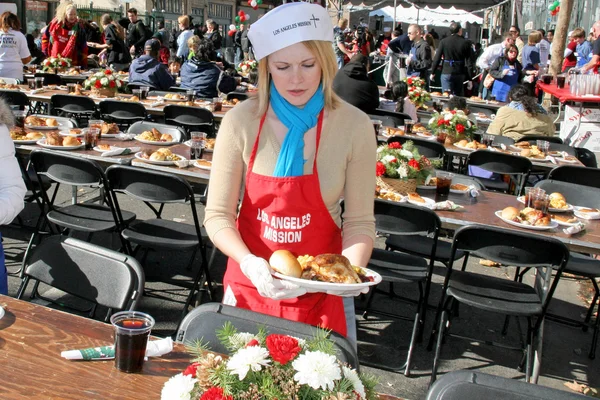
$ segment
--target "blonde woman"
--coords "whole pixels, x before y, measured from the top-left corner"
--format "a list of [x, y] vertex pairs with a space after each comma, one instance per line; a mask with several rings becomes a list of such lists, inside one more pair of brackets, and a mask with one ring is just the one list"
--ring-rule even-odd
[[[340, 99], [332, 91], [332, 82], [337, 70], [336, 58], [333, 51], [333, 29], [327, 11], [319, 5], [299, 2], [280, 5], [253, 24], [249, 34], [259, 66], [258, 97], [246, 100], [227, 113], [218, 132], [210, 178], [219, 184], [210, 185], [204, 223], [212, 242], [230, 258], [224, 278], [224, 303], [276, 316], [332, 329], [354, 341], [356, 336], [353, 296], [361, 294], [356, 291], [347, 292], [345, 298], [323, 292], [311, 293], [289, 282], [272, 277], [268, 259], [275, 250], [289, 250], [295, 255], [344, 254], [353, 265], [365, 266], [369, 261], [375, 237], [373, 188], [375, 184], [376, 142], [369, 116]], [[345, 198], [345, 208], [343, 216], [339, 200]], [[237, 212], [241, 193], [241, 208]]]
[[20, 32], [21, 26], [18, 17], [14, 14], [7, 11], [0, 15], [0, 77], [12, 78], [23, 81], [23, 65], [28, 63], [31, 59], [31, 55], [27, 45], [27, 41], [24, 35]]
[[107, 53], [107, 64], [111, 66], [118, 71], [122, 71], [127, 70], [131, 61], [131, 56], [124, 41], [124, 31], [120, 25], [113, 20], [110, 14], [104, 14], [101, 18], [101, 24], [103, 28], [103, 34], [104, 44], [91, 44]]
[[49, 57], [55, 57], [60, 56], [71, 59], [71, 65], [76, 66], [87, 67], [87, 62], [88, 48], [84, 31], [85, 27], [83, 21], [78, 20], [76, 7], [71, 1], [64, 1], [57, 7], [55, 17], [50, 23], [42, 39], [42, 51]]
[[189, 52], [188, 41], [193, 35], [193, 31], [190, 27], [190, 21], [188, 16], [185, 15], [178, 18], [179, 28], [181, 32], [177, 38], [177, 44], [178, 46], [176, 55], [181, 61], [182, 64], [188, 57]]

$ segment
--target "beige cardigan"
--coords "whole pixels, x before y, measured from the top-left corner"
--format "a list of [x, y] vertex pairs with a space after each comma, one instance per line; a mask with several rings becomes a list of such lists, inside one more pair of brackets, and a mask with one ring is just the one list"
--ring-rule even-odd
[[555, 131], [554, 123], [552, 119], [549, 115], [539, 113], [534, 117], [524, 111], [514, 109], [507, 106], [499, 108], [495, 118], [488, 128], [487, 133], [492, 134], [510, 137], [516, 141], [527, 135], [543, 135], [550, 136], [554, 135]]

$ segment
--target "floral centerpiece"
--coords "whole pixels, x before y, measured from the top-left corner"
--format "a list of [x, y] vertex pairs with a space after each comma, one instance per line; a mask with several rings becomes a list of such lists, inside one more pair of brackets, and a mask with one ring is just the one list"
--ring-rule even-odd
[[424, 108], [425, 102], [430, 101], [431, 97], [429, 93], [424, 88], [417, 86], [412, 86], [414, 87], [409, 87], [408, 92], [408, 96], [410, 101], [414, 104], [416, 108]]
[[87, 79], [85, 80], [83, 85], [85, 89], [90, 89], [94, 95], [102, 95], [108, 97], [114, 97], [117, 91], [125, 87], [125, 83], [121, 79], [118, 74], [116, 74], [110, 68], [102, 71], [95, 73]]
[[242, 62], [238, 65], [237, 69], [241, 74], [245, 76], [251, 72], [253, 70], [257, 69], [258, 67], [258, 62], [254, 60], [246, 60]]
[[424, 88], [425, 86], [425, 82], [423, 79], [416, 77], [408, 77], [404, 79], [404, 83], [405, 81], [409, 87], [415, 87]]
[[279, 334], [268, 334], [262, 327], [257, 334], [239, 332], [228, 322], [216, 333], [219, 340], [232, 353], [228, 360], [208, 351], [206, 346], [199, 341], [189, 348], [196, 357], [191, 365], [183, 372], [173, 377], [165, 383], [161, 395], [161, 400], [182, 399], [217, 400], [258, 399], [276, 400], [291, 399], [353, 399], [361, 399], [374, 400], [378, 398], [374, 388], [377, 382], [373, 377], [359, 374], [349, 366], [337, 360], [335, 356], [336, 348], [325, 330], [318, 329], [314, 338], [306, 340]]
[[67, 58], [63, 58], [59, 53], [56, 57], [50, 57], [45, 59], [42, 63], [42, 71], [50, 71], [57, 72], [65, 70], [71, 66], [71, 59]]
[[377, 152], [376, 175], [377, 185], [384, 189], [402, 194], [410, 193], [415, 191], [418, 184], [424, 183], [428, 176], [432, 174], [434, 167], [441, 165], [441, 161], [431, 161], [427, 157], [420, 155], [418, 150], [414, 145], [412, 141], [406, 141], [403, 146], [400, 142], [394, 142], [378, 147]]
[[476, 124], [472, 122], [462, 110], [446, 110], [439, 113], [434, 113], [428, 124], [431, 129], [435, 132], [439, 142], [451, 144], [464, 138], [468, 138], [472, 139], [473, 135], [477, 129]]

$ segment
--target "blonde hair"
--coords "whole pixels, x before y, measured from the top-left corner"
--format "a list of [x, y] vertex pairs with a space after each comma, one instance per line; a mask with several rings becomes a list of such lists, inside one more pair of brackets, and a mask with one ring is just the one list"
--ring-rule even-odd
[[[337, 63], [331, 43], [327, 41], [310, 40], [302, 42], [315, 57], [317, 62], [321, 68], [321, 83], [323, 88], [324, 100], [324, 109], [329, 110], [335, 109], [339, 105], [340, 99], [334, 92], [332, 86], [334, 78], [337, 72]], [[258, 115], [261, 116], [267, 111], [270, 100], [270, 75], [268, 69], [268, 56], [260, 61], [258, 67], [258, 94], [259, 106]]]
[[528, 45], [534, 45], [538, 43], [542, 40], [543, 36], [541, 32], [537, 31], [532, 31], [528, 36]]
[[67, 18], [67, 14], [70, 9], [76, 9], [75, 5], [72, 1], [68, 0], [63, 0], [59, 5], [56, 10], [55, 16], [56, 20], [62, 24], [66, 22]]
[[201, 39], [196, 34], [188, 39], [187, 44], [188, 48], [194, 52], [195, 53], [197, 53], [197, 51], [200, 45], [201, 41]]
[[183, 15], [179, 17], [178, 18], [178, 22], [186, 28], [188, 28], [190, 24], [190, 21], [188, 16], [187, 15]]

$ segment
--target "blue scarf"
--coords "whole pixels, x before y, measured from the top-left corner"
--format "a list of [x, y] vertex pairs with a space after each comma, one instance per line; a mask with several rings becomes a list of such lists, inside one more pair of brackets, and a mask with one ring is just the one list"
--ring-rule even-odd
[[275, 177], [280, 177], [301, 176], [304, 172], [304, 165], [305, 161], [303, 157], [304, 149], [304, 134], [310, 129], [316, 125], [318, 121], [318, 116], [324, 105], [324, 97], [321, 84], [315, 93], [302, 109], [292, 105], [281, 96], [276, 89], [272, 81], [271, 83], [270, 90], [270, 104], [278, 119], [289, 129], [282, 144], [280, 153], [275, 167], [274, 174]]

